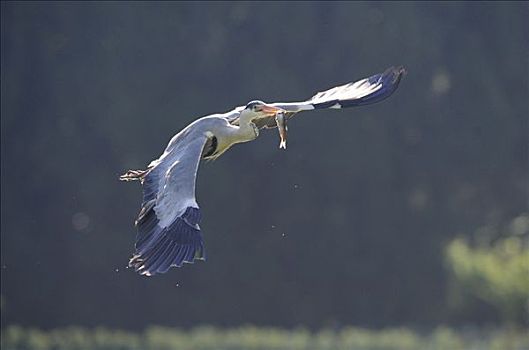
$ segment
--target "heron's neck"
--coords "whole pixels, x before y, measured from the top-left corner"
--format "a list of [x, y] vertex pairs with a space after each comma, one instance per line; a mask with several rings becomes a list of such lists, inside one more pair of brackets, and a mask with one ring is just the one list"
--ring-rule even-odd
[[239, 119], [239, 126], [236, 132], [238, 140], [237, 142], [245, 142], [253, 140], [259, 135], [259, 131], [255, 124], [253, 123], [252, 118], [254, 116], [242, 114]]

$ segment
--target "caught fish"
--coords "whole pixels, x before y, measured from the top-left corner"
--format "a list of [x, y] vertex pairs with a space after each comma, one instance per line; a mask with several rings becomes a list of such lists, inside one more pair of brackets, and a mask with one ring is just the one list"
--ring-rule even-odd
[[287, 119], [284, 113], [277, 113], [275, 117], [275, 119], [278, 129], [280, 137], [280, 143], [279, 148], [286, 149], [287, 145]]

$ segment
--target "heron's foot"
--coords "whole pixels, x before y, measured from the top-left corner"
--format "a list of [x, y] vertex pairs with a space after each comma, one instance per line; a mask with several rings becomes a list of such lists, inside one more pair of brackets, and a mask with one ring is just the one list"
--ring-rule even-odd
[[131, 181], [140, 180], [145, 176], [146, 172], [145, 170], [128, 170], [127, 172], [119, 177], [119, 180], [124, 181]]
[[285, 139], [281, 139], [279, 146], [280, 149], [286, 149], [287, 147], [287, 143]]

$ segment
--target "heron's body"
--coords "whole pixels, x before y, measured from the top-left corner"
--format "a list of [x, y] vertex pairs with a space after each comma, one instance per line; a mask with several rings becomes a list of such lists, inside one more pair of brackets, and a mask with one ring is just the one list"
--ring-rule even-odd
[[223, 114], [215, 114], [197, 119], [173, 137], [163, 153], [159, 158], [151, 162], [146, 170], [131, 170], [121, 176], [121, 180], [141, 180], [143, 187], [143, 200], [141, 210], [136, 221], [138, 232], [135, 253], [129, 263], [139, 273], [147, 276], [165, 272], [172, 266], [181, 266], [183, 262], [191, 263], [196, 259], [205, 259], [205, 251], [199, 225], [200, 217], [200, 210], [195, 198], [195, 181], [199, 164], [202, 159], [214, 159], [220, 156], [234, 144], [252, 141], [258, 137], [260, 128], [268, 128], [279, 126], [281, 141], [280, 148], [286, 148], [286, 120], [301, 111], [325, 108], [335, 109], [374, 103], [386, 98], [394, 92], [404, 72], [403, 68], [397, 67], [365, 79], [321, 92], [304, 102], [266, 104], [260, 101], [253, 101], [244, 106]]
[[224, 114], [217, 114], [199, 118], [190, 124], [171, 139], [163, 154], [157, 159], [152, 162], [149, 167], [153, 166], [157, 164], [167, 157], [175, 156], [179, 153], [172, 154], [173, 150], [193, 140], [204, 138], [206, 142], [201, 156], [205, 159], [213, 159], [217, 158], [235, 144], [254, 140], [259, 135], [259, 131], [253, 122], [249, 120], [238, 125], [231, 125]]

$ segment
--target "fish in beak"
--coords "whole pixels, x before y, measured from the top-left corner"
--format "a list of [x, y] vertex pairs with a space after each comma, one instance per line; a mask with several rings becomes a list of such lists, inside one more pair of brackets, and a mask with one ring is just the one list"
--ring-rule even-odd
[[275, 115], [275, 119], [278, 129], [280, 137], [280, 143], [279, 148], [282, 149], [286, 149], [287, 145], [287, 119], [284, 113], [280, 112]]

